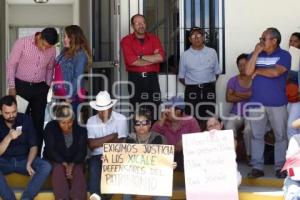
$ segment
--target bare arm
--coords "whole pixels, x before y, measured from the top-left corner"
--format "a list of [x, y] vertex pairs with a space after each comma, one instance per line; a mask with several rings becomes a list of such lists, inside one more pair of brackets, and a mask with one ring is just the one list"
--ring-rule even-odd
[[262, 52], [264, 47], [263, 44], [264, 43], [258, 43], [255, 47], [255, 49], [250, 59], [247, 64], [245, 71], [245, 74], [249, 76], [252, 76], [254, 74], [256, 65], [256, 61], [260, 52]]
[[247, 92], [236, 92], [230, 89], [229, 88], [226, 94], [226, 100], [227, 102], [236, 103], [246, 100], [250, 98], [252, 93], [251, 91]]
[[17, 138], [21, 135], [21, 132], [17, 131], [13, 129], [12, 128], [9, 132], [1, 142], [0, 145], [0, 156], [4, 154], [8, 147], [11, 141]]
[[271, 78], [274, 78], [279, 76], [286, 72], [288, 70], [283, 66], [279, 65], [275, 65], [275, 67], [269, 68], [264, 68], [256, 69], [255, 72], [256, 75], [259, 75]]
[[235, 91], [234, 94], [236, 97], [239, 97], [243, 99], [244, 100], [246, 100], [251, 97], [252, 93], [252, 91], [243, 92], [239, 92]]
[[35, 172], [31, 165], [34, 159], [36, 158], [38, 150], [37, 146], [32, 146], [30, 149], [29, 154], [27, 160], [26, 168], [30, 176], [34, 175], [35, 173]]
[[115, 133], [99, 138], [89, 138], [88, 141], [88, 145], [91, 150], [96, 149], [94, 148], [102, 147], [104, 143], [107, 143], [115, 141], [117, 139], [118, 135], [117, 133]]

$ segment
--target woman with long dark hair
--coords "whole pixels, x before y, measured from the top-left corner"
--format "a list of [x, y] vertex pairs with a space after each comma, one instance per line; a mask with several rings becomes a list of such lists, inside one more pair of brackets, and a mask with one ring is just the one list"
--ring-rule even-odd
[[78, 105], [83, 99], [85, 92], [83, 85], [82, 77], [80, 77], [84, 72], [86, 68], [90, 66], [91, 62], [91, 51], [88, 45], [87, 40], [82, 30], [79, 26], [75, 25], [71, 25], [66, 27], [65, 26], [64, 43], [64, 47], [60, 54], [56, 59], [56, 63], [54, 75], [54, 87], [53, 85], [54, 98], [62, 99], [72, 104], [74, 110], [76, 115]]

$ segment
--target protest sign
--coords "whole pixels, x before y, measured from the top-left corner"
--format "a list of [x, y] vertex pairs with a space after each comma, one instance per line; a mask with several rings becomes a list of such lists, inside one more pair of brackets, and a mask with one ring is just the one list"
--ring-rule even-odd
[[138, 144], [116, 143], [108, 143], [103, 145], [103, 161], [101, 181], [101, 193], [116, 194], [116, 193], [125, 194], [147, 195], [156, 196], [172, 196], [173, 172], [174, 146], [170, 145]]
[[223, 131], [216, 131], [212, 133], [208, 132], [188, 134], [183, 135], [183, 144], [184, 162], [185, 174], [186, 194], [187, 200], [238, 200], [237, 179], [237, 167], [235, 159], [236, 158], [234, 144], [233, 134], [232, 130], [225, 130]]
[[290, 45], [289, 52], [291, 55], [291, 70], [296, 71], [300, 70], [299, 69], [300, 55], [300, 50], [298, 48], [291, 46]]

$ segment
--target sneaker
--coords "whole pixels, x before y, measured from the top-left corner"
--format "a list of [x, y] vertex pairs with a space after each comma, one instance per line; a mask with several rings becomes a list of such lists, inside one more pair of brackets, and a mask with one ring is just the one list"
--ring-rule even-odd
[[253, 168], [248, 174], [248, 176], [247, 174], [248, 178], [258, 178], [264, 176], [264, 172], [261, 170]]
[[286, 178], [287, 174], [287, 172], [285, 171], [281, 171], [279, 168], [277, 171], [276, 169], [275, 175], [277, 178], [282, 179]]

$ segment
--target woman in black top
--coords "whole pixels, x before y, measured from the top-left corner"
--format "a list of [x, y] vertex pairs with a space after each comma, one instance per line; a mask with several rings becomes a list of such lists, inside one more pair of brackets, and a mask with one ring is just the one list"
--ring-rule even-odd
[[52, 185], [55, 199], [80, 199], [84, 200], [87, 199], [85, 175], [84, 174], [84, 163], [87, 151], [87, 130], [84, 128], [79, 126], [75, 120], [71, 105], [65, 104], [58, 106], [56, 113], [56, 119], [48, 123], [45, 129], [45, 143], [44, 158], [50, 161], [52, 165]]

